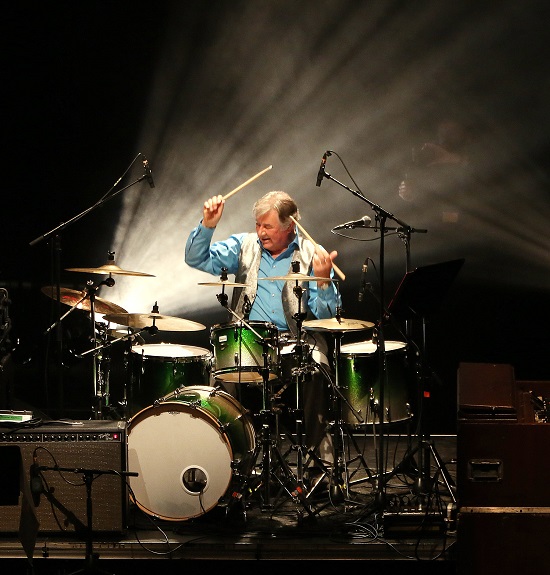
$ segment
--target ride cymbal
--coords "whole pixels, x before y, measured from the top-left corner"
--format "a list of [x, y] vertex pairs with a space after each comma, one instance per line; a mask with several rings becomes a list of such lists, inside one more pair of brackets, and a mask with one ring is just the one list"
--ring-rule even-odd
[[[75, 290], [66, 288], [60, 288], [60, 294], [59, 301], [64, 304], [86, 311], [91, 311], [91, 303], [88, 292]], [[94, 312], [100, 314], [117, 313], [128, 313], [125, 309], [113, 303], [99, 297], [95, 295], [94, 302]], [[46, 286], [40, 289], [45, 295], [57, 301], [57, 286]]]
[[304, 329], [314, 331], [348, 331], [363, 330], [371, 328], [375, 325], [373, 322], [340, 318], [332, 318], [328, 319], [321, 319], [304, 321], [303, 324]]
[[315, 276], [310, 276], [305, 274], [299, 273], [291, 273], [284, 276], [270, 276], [266, 277], [258, 278], [258, 281], [264, 280], [273, 280], [296, 281], [326, 281], [331, 282], [336, 280], [330, 278], [321, 277]]
[[108, 275], [112, 274], [119, 275], [138, 276], [155, 277], [154, 275], [146, 273], [140, 272], [121, 269], [119, 266], [113, 263], [109, 263], [96, 268], [66, 268], [66, 271], [88, 273], [101, 274]]
[[177, 317], [167, 316], [156, 313], [119, 313], [104, 315], [102, 318], [110, 322], [116, 323], [137, 329], [141, 329], [149, 327], [155, 327], [162, 331], [198, 331], [206, 329], [204, 325], [199, 323]]

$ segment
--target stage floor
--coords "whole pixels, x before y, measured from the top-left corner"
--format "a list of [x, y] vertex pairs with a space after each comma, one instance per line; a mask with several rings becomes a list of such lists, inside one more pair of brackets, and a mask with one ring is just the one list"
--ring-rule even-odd
[[[18, 533], [0, 533], [0, 557], [10, 573], [55, 573], [63, 575], [87, 566], [114, 573], [138, 573], [151, 569], [164, 573], [182, 571], [181, 560], [217, 563], [238, 560], [263, 561], [369, 561], [370, 573], [385, 572], [450, 574], [456, 571], [456, 436], [420, 436], [410, 434], [374, 433], [345, 427], [342, 434], [343, 447], [340, 465], [326, 466], [318, 484], [300, 471], [300, 462], [307, 463], [307, 455], [295, 446], [292, 434], [259, 439], [249, 473], [235, 472], [230, 487], [212, 507], [203, 512], [193, 512], [166, 519], [164, 509], [185, 509], [186, 495], [158, 485], [146, 511], [130, 502], [121, 531], [93, 533], [91, 542], [84, 532], [37, 532], [32, 561], [27, 558]], [[381, 454], [386, 454], [384, 467], [378, 464]]]

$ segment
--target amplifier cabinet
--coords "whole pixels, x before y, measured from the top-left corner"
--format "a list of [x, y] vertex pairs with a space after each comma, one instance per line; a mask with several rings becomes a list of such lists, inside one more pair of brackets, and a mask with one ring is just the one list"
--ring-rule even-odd
[[550, 539], [550, 508], [517, 508], [498, 507], [494, 508], [462, 508], [457, 515], [457, 575], [541, 575], [548, 572], [548, 543]]
[[459, 421], [457, 432], [457, 493], [459, 506], [478, 507], [550, 507], [550, 459], [548, 452], [550, 441], [550, 423], [526, 424], [508, 422], [490, 423], [480, 423]]
[[[31, 487], [33, 502], [39, 522], [39, 532], [84, 532], [87, 527], [87, 489], [85, 478], [91, 476], [92, 530], [96, 532], [121, 532], [125, 530], [127, 507], [126, 477], [119, 475], [127, 470], [126, 443], [126, 421], [90, 421], [44, 424], [37, 427], [25, 429], [0, 428], [0, 468], [5, 477], [11, 477], [20, 484], [25, 481]], [[0, 509], [0, 532], [18, 533], [22, 503], [22, 493], [17, 504], [12, 501], [2, 502]], [[2, 465], [2, 461], [13, 461], [13, 457], [2, 458], [2, 450], [6, 454], [13, 454], [14, 446], [20, 449], [22, 466], [9, 463]], [[91, 469], [97, 472], [88, 476]], [[63, 470], [48, 469], [55, 467]]]

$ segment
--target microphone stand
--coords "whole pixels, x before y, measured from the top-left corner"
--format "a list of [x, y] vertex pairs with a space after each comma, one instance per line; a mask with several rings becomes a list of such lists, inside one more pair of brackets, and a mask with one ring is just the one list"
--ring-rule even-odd
[[85, 568], [74, 572], [70, 575], [75, 575], [78, 573], [93, 574], [102, 573], [107, 574], [107, 572], [99, 569], [97, 566], [97, 562], [99, 555], [93, 552], [93, 529], [92, 506], [92, 481], [103, 474], [117, 475], [121, 477], [137, 477], [139, 474], [135, 472], [108, 470], [104, 470], [81, 468], [73, 468], [53, 466], [54, 467], [44, 466], [37, 466], [36, 470], [41, 472], [46, 471], [81, 473], [86, 487], [86, 516], [87, 520], [86, 527]]
[[[141, 177], [116, 191], [114, 190], [137, 160], [142, 154], [138, 153], [123, 174], [107, 192], [94, 204], [65, 222], [63, 222], [54, 228], [40, 236], [32, 240], [28, 245], [32, 247], [45, 240], [47, 240], [53, 236], [52, 249], [54, 256], [53, 260], [55, 268], [53, 275], [55, 279], [57, 290], [57, 303], [56, 307], [57, 317], [61, 318], [60, 284], [61, 256], [61, 232], [73, 223], [79, 220], [86, 215], [115, 197], [127, 189], [146, 179], [149, 181], [150, 175], [148, 165], [144, 164], [145, 172]], [[62, 416], [62, 412], [64, 407], [63, 390], [62, 340], [61, 321], [57, 322], [56, 341], [58, 353], [58, 402], [59, 416]], [[94, 371], [94, 387], [95, 385], [95, 369]], [[92, 320], [94, 318], [92, 308]]]
[[[380, 291], [378, 335], [377, 342], [379, 382], [379, 409], [378, 464], [378, 471], [375, 488], [376, 502], [382, 508], [386, 502], [386, 485], [384, 479], [386, 475], [385, 467], [387, 446], [386, 445], [384, 428], [385, 406], [384, 390], [387, 380], [387, 370], [385, 352], [384, 324], [385, 320], [385, 234], [393, 229], [399, 232], [404, 232], [408, 235], [414, 231], [426, 233], [426, 230], [415, 230], [394, 215], [366, 197], [358, 190], [354, 190], [335, 178], [324, 169], [324, 177], [333, 181], [363, 201], [369, 204], [375, 213], [375, 231], [380, 230], [379, 271]], [[399, 227], [390, 229], [386, 224], [387, 220], [393, 220]]]

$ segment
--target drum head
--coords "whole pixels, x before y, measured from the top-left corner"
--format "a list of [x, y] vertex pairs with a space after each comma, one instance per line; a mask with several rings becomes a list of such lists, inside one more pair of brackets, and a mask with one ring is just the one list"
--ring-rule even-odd
[[159, 360], [173, 360], [179, 358], [189, 358], [210, 357], [211, 355], [210, 351], [204, 348], [191, 346], [167, 343], [160, 343], [156, 344], [133, 345], [132, 352], [147, 357], [155, 358]]
[[138, 507], [150, 515], [171, 521], [182, 521], [202, 515], [215, 507], [228, 488], [232, 477], [232, 451], [227, 437], [214, 417], [199, 407], [177, 402], [169, 402], [144, 409], [131, 419], [128, 425], [128, 470], [140, 474], [136, 477], [128, 477], [132, 492], [131, 497]]

